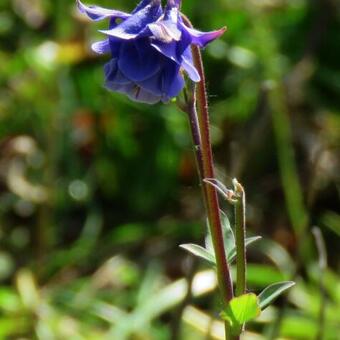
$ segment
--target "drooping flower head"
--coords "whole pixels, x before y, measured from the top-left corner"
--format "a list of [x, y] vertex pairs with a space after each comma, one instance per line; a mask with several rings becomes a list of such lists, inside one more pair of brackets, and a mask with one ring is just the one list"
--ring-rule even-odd
[[109, 19], [109, 29], [99, 31], [106, 35], [106, 39], [93, 44], [92, 48], [96, 53], [112, 55], [110, 61], [104, 66], [105, 80], [105, 86], [110, 90], [126, 94], [130, 98], [135, 101], [152, 104], [160, 101], [167, 102], [172, 98], [177, 96], [184, 87], [184, 80], [182, 71], [185, 71], [192, 81], [198, 82], [201, 78], [193, 64], [190, 45], [194, 44], [203, 47], [224, 33], [225, 29], [211, 32], [201, 32], [186, 26], [183, 21], [179, 10], [180, 0], [168, 0], [166, 6], [163, 11], [161, 0], [142, 0], [130, 14], [120, 11], [108, 9], [96, 6], [87, 6], [77, 0], [78, 8], [91, 19], [96, 21], [105, 19]]

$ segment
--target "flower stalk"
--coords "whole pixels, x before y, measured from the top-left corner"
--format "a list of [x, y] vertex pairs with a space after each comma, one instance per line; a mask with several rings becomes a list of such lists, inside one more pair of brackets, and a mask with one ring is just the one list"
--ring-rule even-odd
[[[194, 141], [200, 138], [199, 147], [195, 147], [196, 158], [198, 165], [198, 171], [204, 194], [209, 224], [216, 261], [216, 266], [218, 283], [224, 307], [228, 305], [229, 301], [233, 298], [233, 288], [229, 265], [227, 260], [223, 237], [223, 233], [217, 192], [216, 188], [210, 185], [203, 180], [206, 178], [214, 178], [214, 168], [212, 150], [210, 137], [209, 118], [208, 105], [206, 93], [204, 68], [200, 51], [198, 47], [191, 45], [194, 65], [198, 72], [200, 77], [200, 81], [196, 86], [195, 95], [192, 96], [193, 100], [190, 101], [188, 109], [190, 124]], [[225, 322], [226, 339], [232, 339], [229, 324]], [[183, 14], [183, 20], [188, 27], [192, 27], [188, 19]]]
[[[203, 181], [206, 178], [214, 178], [214, 169], [212, 151], [210, 138], [209, 119], [208, 107], [205, 84], [204, 70], [200, 51], [196, 46], [192, 46], [192, 51], [194, 64], [197, 69], [201, 79], [196, 88], [197, 102], [195, 100], [192, 106], [192, 110], [197, 114], [201, 141], [200, 142], [200, 152], [202, 173], [201, 180], [204, 189], [208, 219], [216, 261], [216, 266], [218, 283], [223, 302], [224, 307], [228, 305], [229, 301], [233, 298], [233, 288], [229, 265], [226, 257], [221, 220], [217, 191], [214, 187]], [[225, 322], [225, 333], [226, 339], [232, 339], [228, 322]]]
[[[218, 198], [216, 189], [212, 186], [206, 183], [204, 183], [206, 195], [206, 200], [208, 217], [216, 259], [218, 280], [224, 304], [228, 303], [233, 297], [233, 289], [229, 266], [227, 262], [225, 249], [224, 245]], [[204, 70], [200, 50], [196, 47], [192, 45], [192, 51], [194, 64], [202, 80], [197, 85], [196, 91], [197, 101], [197, 113], [201, 142], [201, 150], [203, 179], [206, 178], [215, 178], [212, 151], [210, 139], [209, 118], [207, 98], [206, 94]], [[196, 105], [192, 109], [196, 111]]]
[[191, 82], [189, 91], [191, 92], [188, 96], [185, 88], [185, 92], [184, 90], [185, 96], [185, 105], [180, 105], [179, 107], [183, 112], [187, 113], [189, 118], [190, 128], [194, 150], [196, 165], [199, 176], [200, 184], [202, 185], [204, 200], [206, 204], [206, 197], [205, 188], [202, 182], [203, 178], [203, 170], [201, 148], [201, 140], [199, 124], [196, 109], [196, 87], [195, 83]]

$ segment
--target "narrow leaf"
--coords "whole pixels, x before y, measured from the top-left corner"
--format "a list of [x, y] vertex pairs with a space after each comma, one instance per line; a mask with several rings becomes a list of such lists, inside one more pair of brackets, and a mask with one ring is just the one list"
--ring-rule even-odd
[[[236, 257], [236, 249], [234, 244], [234, 247], [230, 249], [227, 253], [228, 262], [230, 263], [233, 262]], [[258, 240], [259, 240], [263, 237], [259, 236], [256, 236], [252, 237], [246, 238], [245, 243], [246, 247], [250, 245]]]
[[230, 323], [232, 330], [233, 335], [238, 335], [240, 332], [244, 323], [249, 321], [257, 317], [261, 312], [261, 310], [258, 303], [258, 299], [256, 295], [252, 293], [248, 293], [232, 299], [225, 310], [221, 314], [222, 318]]
[[216, 261], [214, 255], [208, 251], [208, 250], [201, 246], [194, 244], [183, 244], [179, 246], [192, 254], [205, 260], [211, 264], [216, 265]]
[[246, 237], [245, 244], [247, 246], [263, 238], [261, 237], [263, 236], [255, 236], [247, 238]]
[[[228, 218], [226, 214], [221, 210], [220, 211], [221, 220], [223, 236], [225, 249], [227, 254], [234, 248], [235, 248], [235, 237]], [[207, 221], [208, 228], [208, 232], [206, 237], [205, 242], [206, 249], [212, 253], [214, 252], [213, 248], [211, 235], [209, 225], [209, 221]]]
[[212, 239], [209, 223], [208, 219], [206, 220], [207, 226], [207, 233], [205, 239], [205, 247], [210, 253], [214, 253], [213, 245], [212, 243]]
[[221, 217], [222, 226], [224, 241], [225, 248], [228, 253], [229, 248], [230, 249], [235, 248], [235, 239], [234, 234], [232, 229], [228, 218], [226, 214], [222, 211], [220, 211]]
[[286, 282], [281, 282], [273, 284], [267, 287], [260, 293], [258, 297], [259, 301], [259, 305], [261, 309], [262, 310], [263, 310], [275, 299], [284, 292], [291, 287], [295, 285], [295, 282], [291, 281], [284, 281]]

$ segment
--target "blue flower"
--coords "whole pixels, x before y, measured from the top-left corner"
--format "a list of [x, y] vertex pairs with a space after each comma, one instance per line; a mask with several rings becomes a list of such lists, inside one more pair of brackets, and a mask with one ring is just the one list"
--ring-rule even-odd
[[161, 4], [161, 0], [142, 0], [132, 12], [131, 14], [120, 11], [108, 9], [96, 6], [87, 6], [77, 0], [78, 8], [91, 19], [96, 21], [109, 18], [109, 29], [100, 31], [108, 37], [104, 40], [94, 43], [91, 49], [100, 54], [111, 53], [111, 60], [104, 66], [105, 78], [105, 86], [110, 90], [125, 94], [134, 101], [152, 104], [160, 101], [167, 102], [172, 98], [177, 96], [184, 87], [183, 71], [185, 71], [191, 80], [195, 82], [200, 81], [200, 77], [193, 63], [190, 45], [194, 44], [203, 47], [208, 43], [223, 34], [224, 28], [211, 32], [201, 32], [186, 26], [183, 21], [179, 10], [180, 0], [168, 0], [164, 11]]

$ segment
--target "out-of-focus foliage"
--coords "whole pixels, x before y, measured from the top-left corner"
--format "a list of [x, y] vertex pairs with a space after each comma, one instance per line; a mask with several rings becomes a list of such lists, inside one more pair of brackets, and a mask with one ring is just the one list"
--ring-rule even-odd
[[[198, 265], [177, 245], [190, 242], [204, 243], [205, 225], [187, 121], [175, 104], [150, 106], [133, 104], [121, 95], [109, 93], [103, 88], [102, 66], [106, 59], [95, 56], [89, 47], [105, 24], [93, 25], [77, 13], [74, 1], [2, 0], [0, 4], [0, 308], [0, 338], [55, 339], [205, 339], [208, 331], [218, 340], [223, 332], [222, 324], [214, 319], [220, 308], [212, 294], [216, 284], [214, 275], [203, 263]], [[258, 293], [271, 282], [295, 279], [297, 283], [288, 295], [287, 301], [281, 299], [250, 325], [248, 335], [254, 338], [284, 337], [294, 339], [312, 339], [321, 334], [326, 339], [339, 339], [340, 291], [339, 264], [340, 208], [339, 154], [340, 138], [340, 6], [336, 0], [225, 0], [205, 1], [183, 0], [183, 9], [198, 29], [209, 30], [227, 25], [228, 32], [204, 51], [212, 119], [212, 129], [219, 179], [229, 185], [236, 176], [247, 191], [248, 233], [265, 236], [248, 253], [250, 264], [248, 269], [249, 289]], [[324, 270], [318, 266], [319, 256], [310, 230], [313, 225], [319, 226], [325, 239], [329, 265]], [[136, 1], [97, 1], [97, 5], [132, 10]], [[192, 296], [187, 294], [189, 277], [194, 277]]]

